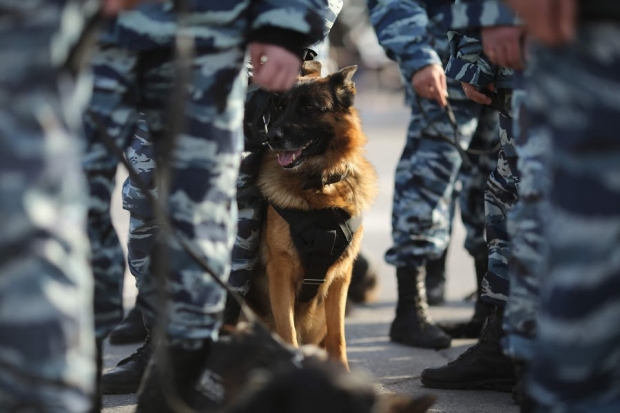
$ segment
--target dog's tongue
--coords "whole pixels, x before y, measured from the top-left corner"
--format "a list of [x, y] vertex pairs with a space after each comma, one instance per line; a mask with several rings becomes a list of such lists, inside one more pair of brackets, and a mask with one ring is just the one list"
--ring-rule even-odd
[[281, 166], [287, 166], [291, 164], [294, 160], [294, 156], [295, 158], [301, 155], [302, 149], [299, 149], [295, 151], [288, 151], [277, 154], [278, 161]]

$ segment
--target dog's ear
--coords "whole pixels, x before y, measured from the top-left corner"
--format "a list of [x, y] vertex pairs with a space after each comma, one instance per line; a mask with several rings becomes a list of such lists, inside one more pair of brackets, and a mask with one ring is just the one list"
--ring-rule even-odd
[[356, 90], [355, 88], [355, 84], [352, 80], [353, 76], [357, 69], [357, 65], [346, 67], [335, 73], [330, 76], [330, 82], [336, 93], [335, 93], [338, 100], [346, 109], [354, 104], [354, 98]]
[[305, 61], [303, 62], [300, 75], [303, 77], [320, 77], [321, 73], [321, 69], [322, 67], [320, 62], [312, 60], [310, 61]]
[[380, 401], [379, 407], [377, 410], [381, 413], [425, 413], [434, 404], [436, 397], [432, 395], [426, 395], [416, 398], [412, 398], [405, 395], [382, 395]]

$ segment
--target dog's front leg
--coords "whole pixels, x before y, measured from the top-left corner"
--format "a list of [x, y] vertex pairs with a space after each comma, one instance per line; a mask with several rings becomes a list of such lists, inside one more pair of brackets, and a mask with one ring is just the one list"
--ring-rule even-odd
[[327, 328], [327, 333], [325, 341], [325, 348], [329, 356], [343, 363], [347, 369], [349, 369], [346, 351], [345, 330], [344, 325], [346, 304], [348, 287], [350, 283], [350, 275], [352, 270], [352, 265], [345, 271], [348, 271], [349, 276], [339, 276], [335, 278], [329, 287], [328, 293], [325, 302], [325, 313]]
[[269, 295], [270, 303], [275, 325], [275, 332], [286, 342], [296, 347], [299, 347], [294, 322], [295, 294], [295, 287], [293, 283], [293, 270], [290, 265], [284, 265], [278, 260], [274, 260], [267, 265], [267, 272], [269, 283]]

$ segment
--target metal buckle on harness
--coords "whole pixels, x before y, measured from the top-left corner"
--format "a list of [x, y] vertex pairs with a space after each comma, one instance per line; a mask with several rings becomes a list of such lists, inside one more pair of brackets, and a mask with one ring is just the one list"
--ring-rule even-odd
[[302, 284], [307, 285], [320, 285], [324, 283], [325, 281], [325, 279], [304, 279], [302, 282]]

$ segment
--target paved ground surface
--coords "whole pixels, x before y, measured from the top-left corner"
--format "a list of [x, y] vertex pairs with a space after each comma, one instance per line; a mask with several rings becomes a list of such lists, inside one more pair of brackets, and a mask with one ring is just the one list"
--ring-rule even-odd
[[[378, 267], [381, 275], [381, 293], [376, 303], [356, 308], [348, 318], [346, 329], [349, 359], [352, 370], [364, 370], [373, 377], [380, 392], [416, 394], [432, 393], [439, 397], [431, 412], [488, 413], [516, 413], [518, 409], [511, 399], [509, 394], [484, 391], [443, 391], [424, 388], [420, 382], [420, 374], [424, 368], [443, 365], [454, 359], [475, 341], [471, 340], [454, 340], [451, 348], [441, 351], [410, 348], [391, 343], [386, 335], [393, 317], [396, 297], [395, 270], [383, 262], [382, 256], [390, 244], [390, 220], [393, 186], [393, 173], [404, 143], [409, 113], [400, 94], [383, 94], [368, 89], [358, 82], [358, 96], [357, 105], [360, 110], [365, 131], [369, 138], [368, 156], [376, 168], [380, 178], [380, 194], [371, 211], [365, 217], [364, 250]], [[447, 303], [440, 307], [432, 307], [431, 312], [436, 321], [466, 319], [471, 316], [474, 304], [462, 300], [475, 289], [475, 274], [472, 260], [463, 248], [464, 230], [457, 216], [448, 257]], [[104, 396], [104, 413], [128, 413], [135, 411], [135, 395]], [[137, 346], [111, 346], [106, 343], [104, 363], [106, 369], [114, 366], [121, 359], [130, 354]], [[127, 215], [118, 206], [114, 216], [121, 238], [126, 238]], [[125, 300], [128, 308], [132, 306], [135, 295], [132, 278], [126, 277]]]

